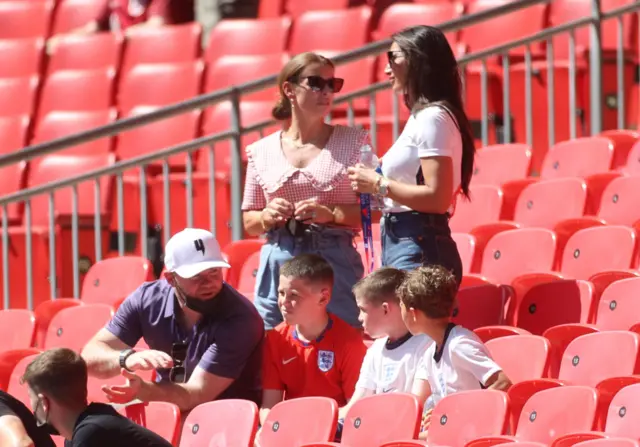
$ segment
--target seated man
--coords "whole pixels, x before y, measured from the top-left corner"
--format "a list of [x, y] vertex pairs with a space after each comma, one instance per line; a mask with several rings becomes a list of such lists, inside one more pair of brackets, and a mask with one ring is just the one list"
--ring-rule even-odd
[[[124, 301], [111, 321], [86, 346], [82, 354], [87, 362], [90, 374], [104, 379], [118, 375], [122, 369], [129, 382], [124, 386], [106, 386], [102, 388], [113, 403], [125, 403], [135, 400], [172, 402], [185, 412], [200, 404], [220, 398], [235, 398], [252, 400], [259, 405], [261, 397], [260, 370], [264, 332], [262, 320], [252, 303], [223, 281], [221, 269], [230, 267], [222, 258], [219, 246], [213, 235], [205, 230], [188, 228], [173, 236], [166, 245], [165, 252], [166, 279], [144, 283]], [[157, 384], [142, 380], [134, 372], [155, 369], [158, 374]], [[143, 336], [150, 349], [137, 352], [133, 348]]]
[[325, 310], [330, 300], [333, 283], [333, 271], [329, 263], [320, 256], [312, 254], [302, 254], [284, 263], [280, 271], [278, 291], [278, 302], [284, 321], [266, 334], [263, 374], [263, 403], [259, 418], [263, 424], [270, 409], [284, 398], [289, 399], [312, 396], [321, 396], [335, 399], [340, 406], [345, 405], [352, 396], [366, 349], [359, 331]]
[[33, 411], [39, 425], [47, 426], [55, 432], [59, 432], [66, 440], [65, 447], [170, 447], [171, 443], [156, 434], [121, 415], [110, 405], [97, 403], [87, 404], [87, 366], [81, 356], [68, 348], [57, 348], [42, 353], [27, 366], [23, 379], [27, 385]]
[[358, 282], [354, 287], [354, 292], [360, 312], [360, 319], [367, 334], [376, 340], [368, 350], [364, 359], [354, 394], [347, 405], [340, 409], [340, 417], [344, 418], [351, 407], [358, 400], [371, 395], [392, 392], [411, 393], [414, 380], [414, 376], [427, 348], [433, 342], [425, 335], [411, 335], [403, 321], [396, 292], [405, 277], [404, 271], [390, 267], [383, 267], [373, 272]]
[[[424, 402], [428, 399], [429, 403], [425, 405], [425, 417], [423, 421], [423, 430], [428, 429], [430, 411], [444, 397], [455, 392], [487, 388], [498, 390], [506, 390], [511, 384], [501, 367], [493, 361], [485, 345], [472, 331], [456, 325], [451, 319], [457, 288], [455, 276], [446, 269], [440, 266], [419, 267], [409, 273], [398, 290], [402, 314], [406, 325], [412, 334], [425, 334], [435, 341], [426, 350], [423, 361], [416, 373], [413, 392]], [[420, 434], [420, 439], [426, 439], [426, 430]]]
[[0, 446], [5, 447], [56, 447], [50, 436], [46, 428], [38, 425], [34, 416], [31, 412], [23, 403], [4, 391], [0, 390]]

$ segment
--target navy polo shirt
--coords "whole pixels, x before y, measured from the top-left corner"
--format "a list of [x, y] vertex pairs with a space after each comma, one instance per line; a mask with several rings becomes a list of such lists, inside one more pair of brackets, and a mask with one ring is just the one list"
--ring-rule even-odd
[[[124, 301], [105, 328], [127, 345], [134, 347], [142, 337], [150, 348], [170, 354], [173, 343], [187, 343], [188, 349], [185, 364], [188, 379], [197, 366], [215, 375], [235, 380], [217, 399], [234, 398], [251, 400], [259, 404], [261, 399], [261, 357], [264, 334], [264, 324], [254, 305], [237, 291], [225, 283], [220, 293], [214, 297], [211, 310], [190, 330], [179, 324], [176, 313], [182, 312], [172, 287], [165, 279], [143, 284]], [[158, 381], [169, 381], [169, 369], [158, 369]]]

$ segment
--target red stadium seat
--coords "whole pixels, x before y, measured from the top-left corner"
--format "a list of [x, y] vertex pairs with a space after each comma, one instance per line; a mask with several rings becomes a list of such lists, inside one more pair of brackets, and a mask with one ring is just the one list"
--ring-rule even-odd
[[[64, 137], [89, 130], [112, 123], [116, 118], [117, 112], [113, 109], [106, 109], [99, 111], [54, 111], [47, 114], [38, 122], [34, 137], [30, 144], [37, 144]], [[59, 153], [66, 155], [86, 155], [105, 154], [111, 152], [113, 143], [111, 138], [101, 138], [90, 142], [74, 146]]]
[[578, 231], [569, 239], [563, 252], [561, 264], [561, 273], [571, 278], [580, 279], [588, 279], [593, 275], [600, 272], [610, 270], [623, 270], [631, 268], [636, 259], [637, 251], [637, 238], [633, 230], [629, 227], [612, 225], [588, 228]]
[[497, 186], [472, 185], [470, 193], [471, 199], [470, 201], [463, 198], [459, 199], [456, 204], [456, 210], [450, 221], [450, 226], [453, 232], [463, 232], [470, 233], [473, 228], [480, 225], [494, 222], [499, 220], [501, 210], [503, 195], [501, 190]]
[[[298, 17], [294, 25], [289, 46], [289, 53], [296, 54], [308, 51], [345, 51], [362, 46], [367, 43], [371, 26], [372, 10], [368, 5], [336, 11], [309, 11]], [[309, 32], [309, 30], [322, 30], [331, 28], [331, 33], [321, 32]]]
[[116, 300], [127, 297], [145, 282], [155, 280], [153, 267], [148, 259], [134, 256], [121, 256], [102, 260], [91, 266], [84, 279], [80, 298], [87, 304], [107, 304], [112, 306]]
[[35, 317], [32, 311], [24, 309], [5, 309], [0, 311], [0, 353], [8, 350], [29, 348], [33, 344], [35, 331]]
[[42, 67], [44, 42], [43, 38], [33, 38], [29, 39], [10, 39], [0, 40], [0, 52], [4, 61], [11, 61], [7, 63], [0, 64], [0, 77], [21, 77], [26, 76], [39, 75]]
[[[27, 182], [27, 162], [23, 162], [16, 165], [0, 168], [0, 194], [5, 195], [15, 193], [24, 188]], [[24, 202], [13, 202], [7, 205], [7, 217], [9, 225], [17, 225], [21, 223], [24, 207]], [[0, 219], [4, 213], [4, 206], [0, 210]]]
[[200, 55], [202, 29], [200, 24], [196, 22], [158, 27], [150, 27], [140, 28], [131, 33], [127, 34], [126, 44], [122, 64], [122, 73], [126, 72], [137, 64], [174, 63], [183, 63], [196, 61]]
[[335, 11], [347, 9], [349, 6], [349, 0], [288, 0], [285, 4], [285, 12], [294, 18], [296, 18], [307, 11], [324, 10], [328, 10]]
[[487, 146], [477, 151], [474, 160], [474, 171], [472, 180], [474, 185], [491, 185], [499, 187], [506, 182], [523, 179], [527, 177], [529, 173], [531, 162], [531, 150], [526, 144], [500, 144], [502, 145]]
[[[42, 117], [52, 111], [99, 111], [108, 109], [113, 105], [115, 71], [111, 68], [96, 70], [63, 70], [52, 73], [46, 80], [44, 84], [38, 109], [38, 116]], [[77, 95], [78, 89], [88, 94]]]
[[41, 348], [43, 347], [49, 325], [54, 316], [60, 311], [69, 307], [79, 306], [85, 304], [81, 301], [73, 298], [57, 298], [53, 300], [44, 301], [36, 306], [34, 312], [36, 320], [36, 329], [34, 346]]
[[[194, 408], [188, 415], [184, 423], [179, 445], [187, 447], [225, 447], [229, 446], [246, 447], [253, 447], [254, 440], [258, 424], [258, 409], [255, 403], [245, 400], [230, 399], [204, 403]], [[209, 416], [213, 414], [217, 415], [213, 419]]]
[[601, 137], [586, 137], [561, 142], [554, 145], [549, 151], [544, 160], [541, 172], [541, 177], [548, 179], [552, 178], [571, 177], [584, 177], [595, 174], [606, 172], [611, 168], [614, 152], [613, 144], [611, 140]]
[[85, 25], [95, 20], [99, 19], [104, 10], [108, 0], [58, 0], [58, 3], [53, 24], [52, 34], [68, 33]]
[[[223, 56], [210, 63], [207, 68], [204, 85], [204, 92], [211, 92], [276, 74], [279, 72], [289, 59], [288, 54], [281, 54], [249, 55], [235, 55]], [[270, 101], [275, 102], [278, 97], [277, 87], [273, 87], [242, 96], [241, 100], [264, 101]]]
[[513, 384], [526, 380], [531, 380], [546, 377], [548, 370], [550, 359], [551, 347], [549, 342], [545, 337], [534, 335], [513, 335], [493, 339], [486, 342], [486, 346], [495, 362], [500, 365]]
[[466, 274], [470, 272], [473, 261], [475, 255], [476, 247], [476, 242], [474, 236], [464, 233], [452, 233], [452, 237], [456, 244], [462, 261], [463, 267], [463, 273]]
[[109, 322], [113, 315], [113, 310], [111, 306], [104, 304], [92, 304], [88, 305], [78, 306], [64, 309], [54, 316], [49, 325], [45, 339], [44, 349], [63, 347], [75, 350], [77, 352], [81, 352], [87, 342], [101, 329]]
[[119, 34], [113, 33], [100, 33], [91, 35], [73, 34], [61, 36], [49, 54], [49, 59], [47, 69], [48, 73], [52, 73], [60, 70], [81, 70], [118, 69], [123, 45], [123, 39]]
[[222, 20], [212, 29], [204, 58], [207, 63], [211, 63], [223, 55], [254, 55], [281, 54], [285, 52], [291, 25], [291, 18], [285, 16], [263, 19], [246, 19]]
[[523, 329], [515, 327], [502, 325], [495, 326], [487, 326], [478, 328], [473, 331], [485, 344], [490, 340], [502, 337], [521, 335], [531, 335], [529, 332]]
[[640, 210], [637, 204], [640, 203], [640, 176], [628, 177], [624, 176], [612, 180], [606, 187], [602, 195], [598, 216], [603, 219], [609, 224], [620, 225], [625, 225], [633, 227], [640, 228]]
[[240, 270], [237, 290], [249, 299], [253, 300], [255, 291], [255, 287], [260, 260], [260, 252], [257, 251], [247, 257]]
[[30, 121], [29, 117], [25, 115], [21, 116], [12, 116], [4, 117], [0, 116], [0, 155], [8, 154], [12, 152], [20, 150], [26, 146]]
[[173, 445], [176, 446], [180, 435], [181, 423], [181, 413], [178, 406], [173, 403], [152, 401], [146, 403], [144, 408], [145, 418], [145, 427], [162, 437]]
[[[313, 442], [329, 441], [333, 439], [336, 430], [338, 411], [337, 403], [332, 399], [321, 397], [306, 397], [282, 401], [277, 404], [270, 410], [258, 436], [258, 442], [261, 447], [280, 447], [285, 445], [300, 446]], [[310, 419], [309, 415], [314, 415]], [[347, 422], [345, 420], [345, 429]]]
[[453, 321], [458, 324], [470, 330], [485, 326], [498, 325], [504, 323], [504, 309], [509, 297], [509, 294], [506, 288], [494, 285], [481, 285], [483, 286], [470, 287], [459, 290], [457, 297], [457, 306], [453, 314]]
[[21, 379], [23, 376], [27, 366], [38, 356], [36, 355], [28, 355], [30, 356], [23, 357], [15, 366], [11, 374], [7, 388], [7, 392], [27, 406], [27, 408], [31, 408], [31, 405], [26, 385], [22, 383]]
[[623, 279], [615, 282], [605, 289], [599, 301], [597, 310], [595, 323], [598, 328], [602, 330], [628, 330], [640, 322], [640, 278], [635, 278]]
[[30, 77], [10, 78], [0, 78], [0, 116], [32, 115], [35, 107], [35, 102], [39, 81], [39, 77], [35, 75]]
[[172, 104], [186, 100], [198, 95], [200, 91], [201, 80], [204, 67], [202, 61], [170, 64], [138, 64], [121, 77], [118, 96], [118, 108], [122, 114], [127, 114], [134, 106], [162, 106]]
[[[265, 239], [244, 239], [231, 242], [224, 247], [223, 251], [227, 256], [227, 261], [231, 267], [228, 271], [227, 275], [226, 282], [238, 290], [241, 276], [241, 270], [244, 265], [254, 253], [259, 253], [265, 242]], [[251, 293], [253, 293], [253, 289], [251, 289]]]
[[0, 39], [39, 38], [44, 38], [48, 36], [50, 27], [52, 10], [54, 6], [54, 2], [50, 0], [34, 0], [26, 1], [14, 0], [0, 1]]
[[429, 445], [450, 446], [462, 446], [475, 439], [485, 436], [495, 436], [504, 434], [507, 428], [509, 409], [508, 398], [504, 392], [492, 390], [464, 391], [445, 396], [442, 400], [437, 403], [431, 416], [432, 423], [430, 424], [426, 440]]
[[[34, 306], [50, 298], [49, 237], [49, 196], [45, 194], [36, 196], [31, 199], [32, 218], [31, 223], [32, 250], [31, 254]], [[71, 188], [64, 188], [54, 193], [55, 221], [54, 233], [56, 244], [56, 274], [58, 295], [73, 296], [72, 249], [71, 239], [72, 235], [70, 222], [73, 208]], [[29, 186], [33, 187], [59, 180], [62, 173], [67, 174], [71, 172], [77, 175], [115, 164], [115, 158], [112, 153], [103, 155], [81, 156], [51, 155], [32, 163]], [[9, 228], [9, 239], [12, 247], [9, 251], [9, 277], [11, 293], [11, 307], [27, 308], [26, 243], [27, 228], [23, 227]], [[93, 226], [96, 207], [95, 202], [94, 182], [86, 182], [78, 185], [78, 219], [79, 223], [78, 240], [80, 266], [84, 263], [93, 264], [95, 257], [95, 237]], [[103, 177], [100, 181], [100, 201], [99, 208], [103, 225], [107, 223], [106, 216], [111, 204], [114, 189], [113, 178]], [[101, 238], [103, 254], [107, 252], [108, 236], [107, 228], [103, 227]], [[80, 282], [85, 273], [80, 272]]]
[[640, 175], [640, 141], [634, 144], [630, 151], [627, 159], [626, 164], [622, 170], [629, 175]]

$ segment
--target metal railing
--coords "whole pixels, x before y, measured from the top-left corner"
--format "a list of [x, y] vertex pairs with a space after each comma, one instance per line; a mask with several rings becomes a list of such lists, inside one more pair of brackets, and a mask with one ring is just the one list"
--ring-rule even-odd
[[[172, 235], [171, 216], [178, 205], [170, 200], [171, 186], [169, 156], [185, 154], [184, 176], [186, 225], [194, 226], [194, 164], [191, 154], [205, 147], [209, 158], [206, 180], [209, 227], [215, 234], [217, 209], [214, 146], [224, 140], [231, 140], [231, 174], [230, 179], [231, 239], [239, 239], [243, 236], [241, 209], [242, 179], [241, 136], [261, 131], [275, 123], [271, 120], [243, 127], [240, 117], [240, 100], [243, 95], [271, 86], [275, 83], [276, 77], [271, 76], [201, 96], [142, 115], [124, 119], [92, 130], [29, 147], [21, 151], [0, 157], [0, 167], [13, 164], [56, 152], [78, 144], [114, 135], [195, 109], [202, 109], [223, 101], [231, 101], [231, 128], [227, 131], [203, 137], [153, 153], [122, 161], [110, 166], [14, 193], [0, 198], [2, 211], [2, 283], [5, 308], [11, 307], [12, 295], [10, 264], [11, 235], [8, 218], [8, 205], [24, 202], [24, 215], [26, 304], [30, 309], [41, 300], [60, 296], [58, 256], [60, 249], [55, 240], [59, 238], [54, 194], [64, 188], [71, 188], [72, 203], [70, 216], [71, 248], [71, 265], [61, 267], [72, 271], [72, 288], [62, 293], [80, 297], [80, 261], [79, 232], [88, 230], [80, 225], [78, 188], [81, 183], [92, 182], [94, 191], [94, 208], [92, 230], [94, 234], [94, 263], [102, 259], [103, 234], [105, 227], [101, 213], [101, 179], [114, 176], [117, 219], [117, 252], [125, 255], [125, 174], [130, 169], [147, 167], [154, 163], [161, 162], [163, 206], [162, 227], [165, 241]], [[619, 29], [616, 56], [618, 127], [625, 127], [624, 74], [625, 62], [622, 15], [640, 11], [640, 0], [612, 11], [601, 13], [598, 0], [592, 0], [593, 7], [592, 16], [544, 30], [531, 36], [461, 57], [461, 68], [470, 68], [472, 62], [480, 62], [480, 139], [486, 146], [490, 141], [491, 112], [489, 108], [489, 61], [499, 56], [507, 56], [511, 50], [524, 46], [525, 142], [534, 145], [533, 98], [534, 56], [530, 47], [535, 43], [546, 42], [546, 63], [549, 83], [547, 87], [547, 108], [548, 146], [555, 144], [555, 104], [553, 38], [561, 34], [569, 34], [569, 55], [568, 66], [569, 138], [578, 137], [578, 94], [576, 86], [577, 67], [575, 29], [587, 26], [591, 29], [591, 45], [589, 55], [591, 134], [597, 134], [602, 128], [602, 63], [600, 29], [602, 20], [617, 19]], [[49, 222], [47, 240], [49, 254], [48, 297], [34, 296], [32, 251], [33, 245], [31, 200], [38, 195], [48, 195]], [[349, 125], [360, 124], [370, 127], [374, 147], [378, 147], [379, 125], [376, 103], [379, 93], [389, 89], [389, 82], [380, 82], [336, 99], [336, 105], [347, 104], [346, 120]], [[544, 0], [521, 0], [498, 8], [467, 16], [441, 24], [442, 31], [454, 31], [523, 8], [548, 1]], [[511, 141], [513, 136], [511, 116], [511, 67], [508, 57], [502, 57], [502, 108], [504, 141]], [[140, 202], [139, 244], [141, 256], [147, 257], [148, 219], [147, 174], [140, 168], [138, 179]], [[391, 43], [386, 39], [335, 57], [336, 64], [345, 63], [382, 53]], [[397, 96], [392, 95], [392, 139], [397, 139], [400, 130], [399, 103]], [[368, 120], [357, 115], [354, 100], [368, 97]]]

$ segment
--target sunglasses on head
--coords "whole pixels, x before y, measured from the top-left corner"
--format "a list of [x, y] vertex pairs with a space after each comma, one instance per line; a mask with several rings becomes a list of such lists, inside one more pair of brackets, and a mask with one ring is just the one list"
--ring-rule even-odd
[[327, 85], [332, 93], [338, 93], [342, 88], [344, 84], [344, 79], [340, 78], [332, 78], [326, 79], [319, 76], [310, 76], [300, 79], [302, 80], [307, 79], [308, 86], [314, 91], [323, 91]]
[[173, 360], [173, 366], [170, 370], [169, 378], [171, 382], [176, 383], [186, 383], [186, 368], [184, 365], [186, 359], [188, 348], [187, 344], [183, 343], [173, 343], [171, 350], [171, 356]]

